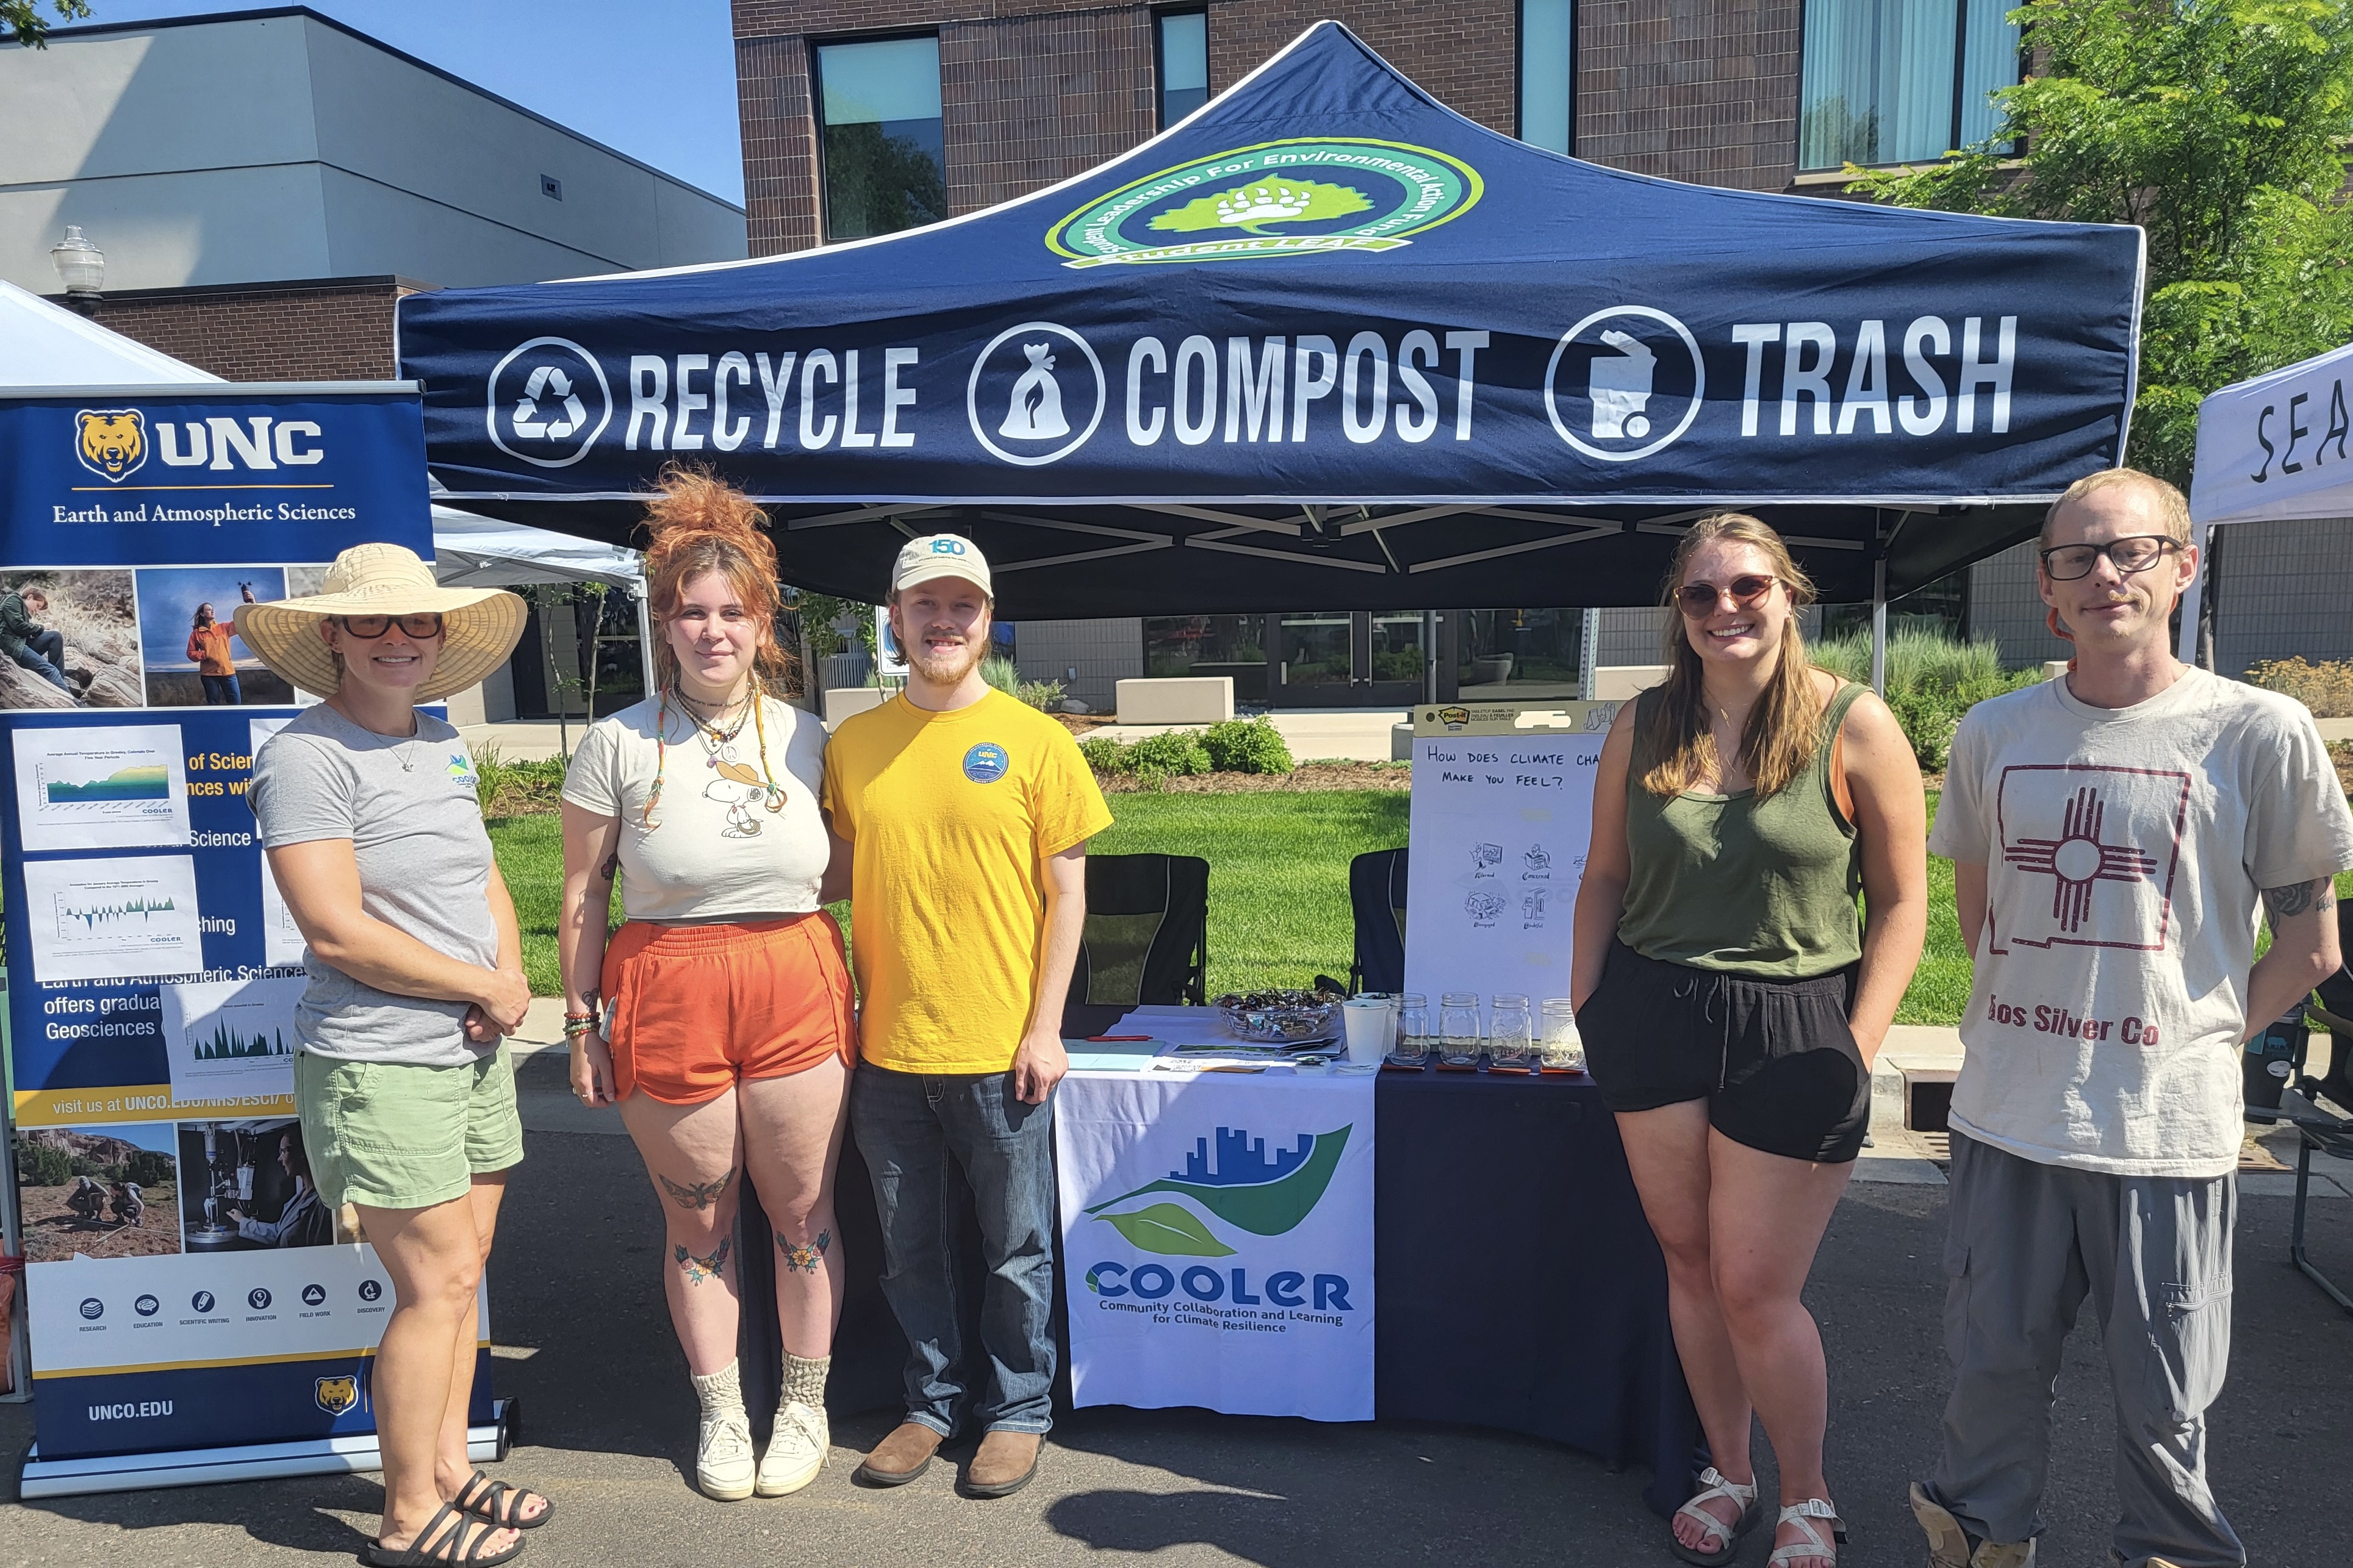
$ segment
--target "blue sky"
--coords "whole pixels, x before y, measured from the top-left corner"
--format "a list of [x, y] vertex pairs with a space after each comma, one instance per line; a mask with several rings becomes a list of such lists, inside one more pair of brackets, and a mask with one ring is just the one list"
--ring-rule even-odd
[[[273, 567], [199, 566], [142, 569], [135, 574], [143, 665], [150, 669], [193, 672], [196, 666], [185, 656], [197, 604], [209, 602], [217, 620], [232, 620], [240, 599], [238, 583], [250, 583], [258, 600], [267, 601], [286, 596], [283, 569]], [[243, 657], [248, 651], [241, 641], [234, 645], [233, 657]]]
[[[560, 6], [521, 0], [306, 0], [311, 9], [709, 192], [741, 205], [743, 184], [730, 11], [726, 0], [568, 0]], [[127, 22], [260, 8], [268, 0], [90, 0], [91, 24]]]

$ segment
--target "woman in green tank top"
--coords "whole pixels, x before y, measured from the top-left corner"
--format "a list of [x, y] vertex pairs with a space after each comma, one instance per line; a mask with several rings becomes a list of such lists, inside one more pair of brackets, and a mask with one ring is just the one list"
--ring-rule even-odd
[[1814, 590], [1776, 532], [1757, 519], [1727, 512], [1694, 525], [1669, 570], [1668, 681], [1620, 710], [1599, 761], [1591, 845], [1576, 908], [1572, 989], [1596, 1083], [1616, 1116], [1629, 1164], [1666, 1262], [1675, 1341], [1715, 1463], [1672, 1523], [1672, 1551], [1696, 1565], [1728, 1563], [1762, 1513], [1748, 1448], [1751, 1413], [1761, 1418], [1779, 1464], [1781, 1503], [1773, 1568], [1833, 1568], [1844, 1531], [1821, 1470], [1828, 1386], [1820, 1334], [1799, 1295], [1867, 1128], [1871, 1063], [1919, 957], [1926, 925], [1925, 800], [1913, 750], [1883, 702], [1810, 665], [1797, 624]]

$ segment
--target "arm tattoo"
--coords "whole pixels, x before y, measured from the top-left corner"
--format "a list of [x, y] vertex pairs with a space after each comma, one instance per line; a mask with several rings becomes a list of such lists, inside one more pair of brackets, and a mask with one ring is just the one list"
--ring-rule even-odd
[[656, 1172], [657, 1179], [673, 1202], [682, 1208], [700, 1211], [715, 1204], [732, 1179], [734, 1173], [731, 1172], [713, 1181], [682, 1185]]
[[706, 1257], [696, 1257], [682, 1244], [674, 1245], [674, 1258], [684, 1271], [689, 1283], [699, 1286], [705, 1278], [717, 1278], [723, 1275], [725, 1263], [732, 1249], [732, 1237], [722, 1237], [712, 1253]]
[[2333, 878], [2324, 877], [2311, 881], [2263, 889], [2262, 898], [2273, 921], [2313, 912], [2331, 910], [2336, 903]]
[[804, 1246], [791, 1242], [780, 1233], [776, 1237], [776, 1243], [783, 1255], [787, 1270], [800, 1269], [814, 1275], [830, 1245], [829, 1229], [819, 1232], [812, 1243]]

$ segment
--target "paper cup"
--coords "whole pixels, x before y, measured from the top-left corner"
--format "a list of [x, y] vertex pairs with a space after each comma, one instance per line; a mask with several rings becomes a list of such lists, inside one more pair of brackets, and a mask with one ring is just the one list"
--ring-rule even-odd
[[1387, 997], [1361, 996], [1348, 999], [1343, 1006], [1347, 1058], [1351, 1063], [1363, 1064], [1377, 1063], [1386, 1055], [1389, 1046], [1394, 1016]]

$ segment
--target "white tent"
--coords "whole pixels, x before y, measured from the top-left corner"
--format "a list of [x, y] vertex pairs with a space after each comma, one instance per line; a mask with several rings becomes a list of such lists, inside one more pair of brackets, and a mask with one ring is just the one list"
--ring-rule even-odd
[[[155, 350], [0, 279], [0, 387], [46, 387], [168, 385], [219, 382], [224, 379]], [[432, 507], [438, 577], [454, 584], [510, 586], [543, 583], [604, 582], [641, 595], [642, 574], [638, 552], [523, 526], [489, 520], [436, 503]]]
[[[2353, 379], [2353, 344], [2211, 393], [2200, 404], [2190, 505], [2195, 542], [2203, 554], [2210, 530], [2217, 525], [2353, 516], [2353, 460], [2348, 460], [2348, 438], [2353, 437], [2346, 384]], [[2205, 577], [2203, 571], [2181, 603], [2179, 658], [2192, 663]]]

